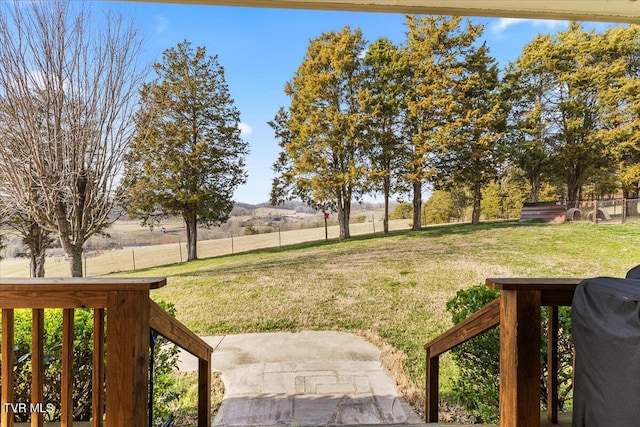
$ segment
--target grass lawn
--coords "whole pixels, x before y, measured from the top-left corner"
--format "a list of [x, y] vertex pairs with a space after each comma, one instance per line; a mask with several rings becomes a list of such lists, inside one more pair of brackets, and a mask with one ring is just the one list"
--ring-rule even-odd
[[[425, 360], [423, 344], [452, 325], [444, 304], [457, 290], [481, 283], [488, 277], [588, 277], [604, 275], [621, 276], [640, 261], [640, 224], [611, 225], [575, 224], [551, 225], [504, 222], [478, 225], [453, 225], [429, 228], [421, 232], [395, 232], [388, 236], [365, 236], [343, 241], [316, 242], [214, 258], [150, 269], [126, 275], [169, 276], [168, 286], [151, 294], [155, 298], [173, 302], [177, 309], [177, 317], [200, 335], [266, 331], [335, 329], [360, 333], [383, 348], [386, 362], [400, 382], [401, 388], [410, 401], [419, 405], [424, 397]], [[440, 387], [446, 397], [447, 375], [455, 375], [455, 370], [445, 360]]]

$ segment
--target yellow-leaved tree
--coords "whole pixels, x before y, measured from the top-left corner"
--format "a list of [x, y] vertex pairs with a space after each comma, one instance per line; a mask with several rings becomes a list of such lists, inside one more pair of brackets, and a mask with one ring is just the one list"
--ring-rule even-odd
[[276, 174], [272, 185], [271, 202], [276, 205], [288, 199], [299, 198], [317, 209], [337, 211], [341, 238], [350, 238], [349, 223], [352, 200], [365, 193], [367, 170], [363, 158], [363, 147], [365, 143], [362, 137], [363, 111], [359, 98], [365, 76], [362, 55], [366, 43], [360, 31], [345, 27], [341, 32], [326, 32], [310, 42], [306, 55], [294, 76], [286, 85], [285, 92], [291, 99], [289, 107], [280, 109], [274, 120], [269, 123], [273, 128], [282, 150], [274, 166]]

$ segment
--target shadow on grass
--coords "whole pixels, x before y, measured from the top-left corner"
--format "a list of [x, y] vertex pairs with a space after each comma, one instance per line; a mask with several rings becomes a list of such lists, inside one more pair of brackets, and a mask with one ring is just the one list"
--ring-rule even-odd
[[[195, 261], [169, 264], [136, 270], [137, 273], [153, 272], [159, 268], [184, 267], [193, 266], [193, 270], [170, 275], [174, 277], [202, 277], [211, 276], [230, 270], [238, 271], [238, 266], [231, 266], [227, 268], [218, 266], [206, 266], [207, 262], [214, 260], [220, 261], [248, 257], [246, 266], [241, 270], [245, 273], [257, 272], [278, 266], [286, 267], [307, 266], [314, 261], [313, 256], [303, 251], [315, 249], [338, 249], [350, 245], [364, 242], [379, 241], [383, 239], [396, 237], [416, 239], [444, 237], [450, 235], [467, 235], [483, 231], [530, 227], [541, 227], [549, 225], [540, 221], [520, 222], [516, 220], [505, 221], [483, 222], [476, 225], [469, 223], [459, 223], [427, 226], [420, 231], [404, 230], [393, 230], [386, 235], [379, 233], [354, 236], [348, 239], [333, 238], [326, 240], [318, 240], [276, 247], [264, 248], [206, 258], [202, 258]], [[283, 253], [287, 252], [292, 255], [289, 259], [261, 260], [250, 258], [254, 256]]]

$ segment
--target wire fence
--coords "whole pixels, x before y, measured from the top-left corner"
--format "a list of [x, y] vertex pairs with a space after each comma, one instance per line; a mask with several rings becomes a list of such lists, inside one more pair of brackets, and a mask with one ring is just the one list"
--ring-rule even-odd
[[[84, 252], [83, 261], [83, 268], [86, 277], [105, 275], [111, 273], [137, 271], [163, 265], [176, 264], [187, 260], [187, 247], [185, 241], [153, 245], [146, 244], [129, 246], [120, 246], [104, 250], [89, 250]], [[278, 248], [287, 245], [337, 238], [339, 234], [339, 226], [328, 226], [326, 232], [324, 227], [292, 230], [278, 230], [274, 232], [251, 235], [242, 235], [197, 241], [198, 258], [204, 258], [241, 253], [259, 249]], [[26, 257], [0, 260], [0, 277], [30, 277], [29, 261]], [[45, 271], [47, 277], [69, 277], [69, 262], [65, 255], [62, 254], [46, 258]], [[382, 221], [377, 219], [360, 223], [350, 224], [351, 235], [355, 236], [382, 232]], [[411, 228], [411, 220], [397, 220], [388, 222], [391, 231]]]
[[582, 201], [568, 201], [564, 203], [566, 207], [566, 221], [584, 221], [602, 224], [623, 223], [630, 221], [640, 221], [640, 199], [611, 198], [609, 199]]

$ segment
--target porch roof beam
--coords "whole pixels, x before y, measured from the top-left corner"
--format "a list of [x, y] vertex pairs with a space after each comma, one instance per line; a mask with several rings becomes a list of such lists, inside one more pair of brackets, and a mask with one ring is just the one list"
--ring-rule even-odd
[[475, 16], [567, 20], [613, 22], [640, 23], [640, 1], [634, 0], [474, 0], [125, 0], [129, 1], [142, 1], [160, 3], [169, 3], [277, 8], [329, 10], [384, 12], [415, 14]]

